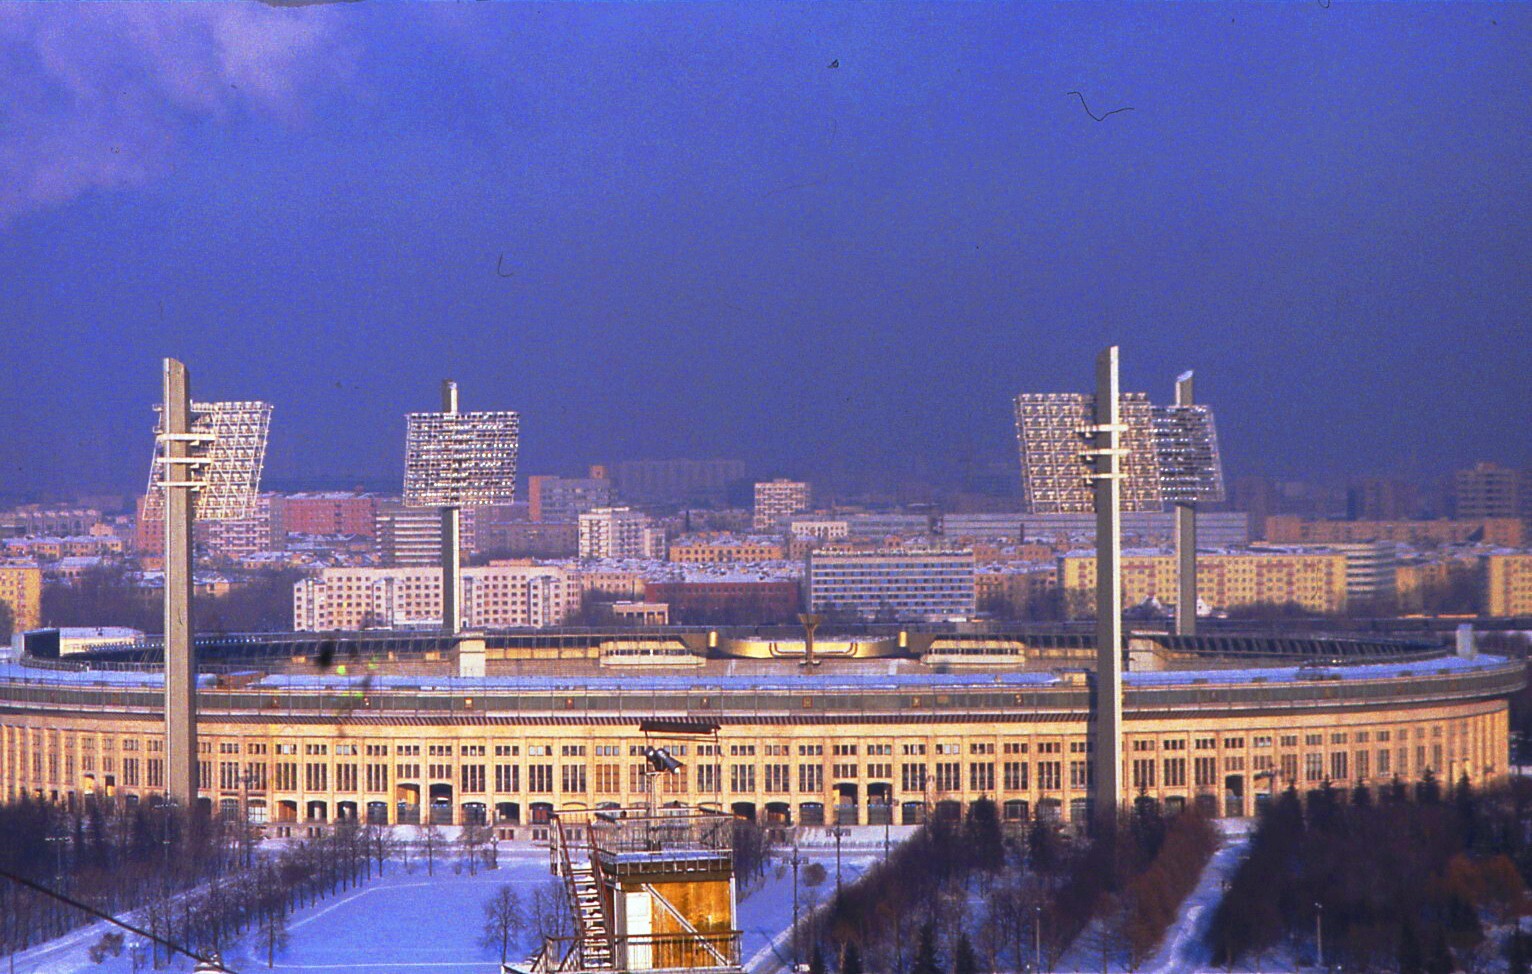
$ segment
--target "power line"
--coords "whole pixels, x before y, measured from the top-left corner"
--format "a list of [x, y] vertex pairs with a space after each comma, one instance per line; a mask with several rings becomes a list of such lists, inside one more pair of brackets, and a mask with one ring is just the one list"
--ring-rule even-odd
[[198, 953], [172, 941], [134, 926], [93, 907], [33, 881], [0, 868], [0, 876], [25, 887], [60, 901], [95, 917], [108, 922], [164, 946], [174, 952], [180, 952], [215, 970], [231, 974], [237, 974], [218, 959]]

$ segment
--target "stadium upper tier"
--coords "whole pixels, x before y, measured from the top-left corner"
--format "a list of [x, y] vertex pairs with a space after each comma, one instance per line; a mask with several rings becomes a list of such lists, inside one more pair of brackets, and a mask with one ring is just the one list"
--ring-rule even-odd
[[[242, 633], [198, 636], [195, 643], [198, 662], [205, 670], [239, 666], [264, 668], [275, 663], [305, 661], [323, 667], [356, 660], [429, 661], [448, 659], [465, 638], [482, 644], [488, 660], [593, 659], [620, 666], [620, 661], [683, 664], [722, 659], [796, 659], [808, 655], [803, 629], [794, 627], [668, 627], [660, 628], [568, 628], [501, 630], [450, 636], [442, 633], [371, 630], [321, 633]], [[987, 661], [999, 665], [1094, 665], [1095, 635], [1080, 628], [1031, 629], [948, 625], [823, 627], [814, 640], [814, 655], [821, 659], [917, 659], [932, 665]], [[1364, 635], [1282, 634], [1224, 631], [1186, 637], [1152, 630], [1130, 632], [1127, 648], [1155, 653], [1169, 666], [1195, 665], [1195, 661], [1221, 661], [1226, 664], [1391, 661], [1430, 659], [1445, 652], [1440, 641], [1431, 637], [1393, 638]], [[162, 640], [152, 636], [113, 645], [100, 645], [69, 658], [94, 663], [158, 664], [161, 660]]]
[[[1036, 813], [1088, 817], [1096, 717], [1093, 638], [1080, 630], [991, 626], [841, 627], [826, 624], [809, 647], [801, 629], [555, 629], [461, 634], [382, 632], [208, 636], [197, 641], [200, 800], [271, 823], [284, 835], [343, 817], [387, 824], [495, 824], [502, 838], [537, 838], [553, 812], [645, 801], [644, 727], [673, 718], [716, 726], [715, 738], [677, 756], [687, 767], [664, 784], [666, 801], [701, 802], [776, 824], [911, 824], [992, 798], [1014, 822]], [[1526, 684], [1526, 662], [1422, 639], [1222, 631], [1187, 637], [1138, 630], [1125, 638], [1122, 769], [1137, 799], [1204, 806], [1213, 814], [1246, 815], [1279, 786], [1378, 786], [1399, 777], [1492, 780], [1508, 768], [1508, 699]], [[151, 798], [163, 788], [164, 687], [157, 639], [51, 658], [0, 660], [0, 793], [68, 802], [85, 793]]]
[[[1090, 709], [1093, 639], [1087, 634], [1060, 632], [963, 633], [946, 628], [846, 634], [818, 641], [812, 666], [801, 634], [694, 630], [561, 630], [446, 637], [441, 634], [361, 633], [210, 637], [199, 640], [199, 709], [205, 714], [259, 714], [261, 719], [422, 720], [620, 719], [656, 715], [714, 715], [725, 722], [834, 720], [836, 715], [886, 715], [881, 718], [969, 719], [976, 713], [1024, 712], [1084, 716]], [[1129, 637], [1124, 706], [1129, 715], [1207, 707], [1224, 711], [1433, 702], [1505, 696], [1525, 680], [1521, 663], [1490, 655], [1461, 656], [1424, 641], [1240, 635], [1177, 636], [1150, 632]], [[0, 665], [0, 709], [62, 706], [151, 715], [163, 707], [158, 642], [146, 641], [47, 660], [25, 658]]]

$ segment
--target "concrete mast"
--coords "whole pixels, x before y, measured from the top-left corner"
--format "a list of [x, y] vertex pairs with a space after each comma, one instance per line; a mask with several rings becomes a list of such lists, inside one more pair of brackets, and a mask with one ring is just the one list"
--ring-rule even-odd
[[1119, 348], [1111, 345], [1096, 357], [1095, 417], [1093, 450], [1094, 466], [1093, 482], [1096, 519], [1097, 621], [1096, 634], [1097, 656], [1095, 695], [1095, 816], [1104, 820], [1115, 814], [1122, 801], [1122, 649], [1123, 643], [1121, 561], [1121, 503], [1122, 463], [1119, 367]]
[[[443, 628], [448, 634], [457, 634], [461, 629], [461, 601], [460, 506], [444, 506], [441, 510], [441, 536]], [[456, 382], [449, 379], [442, 382], [442, 408], [444, 413], [451, 415], [458, 413], [458, 391]]]
[[186, 810], [194, 809], [198, 791], [195, 688], [195, 664], [193, 656], [191, 606], [193, 589], [192, 560], [193, 490], [196, 485], [191, 446], [192, 442], [188, 369], [179, 360], [163, 359], [163, 396], [159, 458], [164, 467], [160, 480], [163, 496], [164, 556], [164, 658], [166, 798]]
[[[1179, 636], [1196, 634], [1198, 597], [1196, 501], [1178, 501], [1174, 506], [1174, 512], [1178, 577], [1178, 591], [1175, 615], [1175, 631]], [[1194, 373], [1187, 371], [1178, 376], [1175, 387], [1175, 406], [1190, 406], [1194, 404]]]

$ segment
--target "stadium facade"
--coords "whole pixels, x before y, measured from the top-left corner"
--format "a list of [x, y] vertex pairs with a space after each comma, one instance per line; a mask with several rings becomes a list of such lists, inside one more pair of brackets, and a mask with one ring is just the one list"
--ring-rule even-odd
[[[807, 658], [801, 629], [522, 630], [483, 634], [311, 633], [198, 639], [199, 800], [227, 814], [243, 813], [284, 835], [346, 817], [387, 824], [490, 824], [506, 839], [535, 838], [550, 812], [644, 803], [642, 719], [689, 717], [719, 724], [715, 743], [692, 744], [657, 800], [711, 806], [776, 825], [912, 824], [929, 815], [957, 815], [978, 798], [993, 798], [1011, 821], [1049, 814], [1076, 821], [1090, 814], [1095, 639], [1086, 631], [865, 626], [819, 633]], [[1278, 789], [1350, 788], [1425, 777], [1483, 783], [1506, 773], [1509, 697], [1525, 684], [1524, 663], [1427, 640], [1142, 632], [1125, 639], [1122, 768], [1125, 797], [1201, 807], [1216, 815], [1248, 815]], [[24, 657], [0, 664], [0, 794], [72, 803], [94, 794], [151, 802], [164, 790], [164, 698], [158, 646], [142, 641], [57, 660]]]

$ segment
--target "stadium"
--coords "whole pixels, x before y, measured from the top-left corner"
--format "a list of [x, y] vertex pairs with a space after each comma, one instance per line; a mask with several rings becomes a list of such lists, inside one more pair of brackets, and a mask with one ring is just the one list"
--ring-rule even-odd
[[[959, 817], [974, 800], [992, 798], [1011, 822], [1045, 815], [1076, 822], [1091, 814], [1095, 641], [1089, 631], [949, 623], [923, 626], [854, 625], [812, 635], [801, 629], [542, 629], [463, 634], [379, 632], [206, 636], [197, 638], [198, 794], [204, 806], [263, 823], [269, 834], [292, 836], [344, 817], [379, 824], [489, 825], [501, 839], [540, 840], [551, 812], [642, 804], [646, 799], [641, 720], [692, 721], [717, 727], [711, 742], [672, 745], [683, 766], [652, 800], [709, 806], [770, 825], [878, 826], [918, 824], [929, 815]], [[1125, 793], [1172, 809], [1192, 805], [1218, 816], [1249, 816], [1280, 789], [1351, 788], [1424, 778], [1484, 783], [1507, 771], [1509, 699], [1526, 681], [1522, 662], [1476, 652], [1471, 638], [1281, 635], [1223, 630], [1196, 636], [1131, 630], [1124, 640], [1122, 763]], [[165, 785], [163, 665], [159, 641], [148, 639], [55, 658], [38, 646], [0, 665], [0, 787], [9, 800], [25, 795], [67, 803], [105, 794], [129, 802], [157, 800]]]

